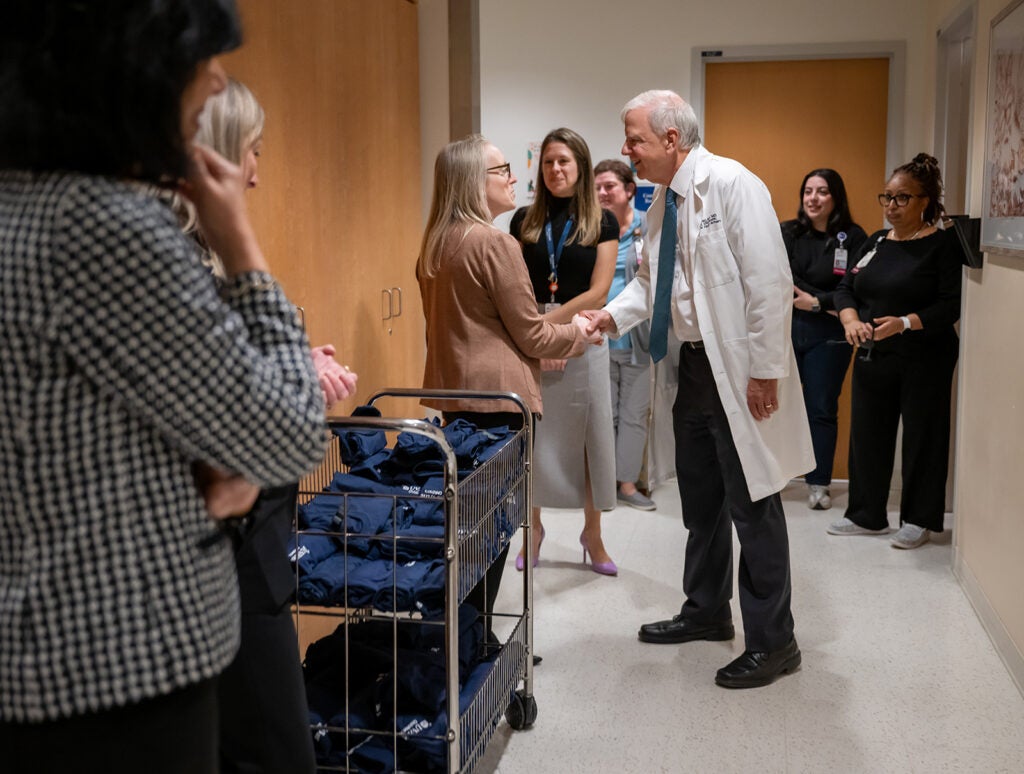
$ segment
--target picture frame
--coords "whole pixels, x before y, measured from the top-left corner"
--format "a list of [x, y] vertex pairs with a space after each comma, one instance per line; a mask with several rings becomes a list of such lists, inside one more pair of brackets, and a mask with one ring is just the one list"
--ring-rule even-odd
[[980, 243], [982, 250], [1024, 257], [1024, 124], [1024, 0], [1014, 0], [994, 18], [991, 24], [986, 114], [985, 161]]

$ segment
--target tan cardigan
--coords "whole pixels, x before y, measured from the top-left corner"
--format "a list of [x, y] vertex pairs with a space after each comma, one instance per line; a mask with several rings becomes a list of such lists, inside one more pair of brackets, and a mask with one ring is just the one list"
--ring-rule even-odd
[[[564, 358], [581, 354], [587, 345], [575, 324], [549, 324], [540, 314], [520, 247], [513, 237], [493, 227], [476, 224], [460, 242], [461, 231], [450, 233], [435, 277], [418, 277], [426, 322], [427, 350], [423, 388], [510, 391], [520, 395], [536, 415], [542, 413], [539, 358]], [[488, 412], [517, 410], [512, 403], [480, 400], [436, 401], [426, 399], [422, 404], [442, 410]]]

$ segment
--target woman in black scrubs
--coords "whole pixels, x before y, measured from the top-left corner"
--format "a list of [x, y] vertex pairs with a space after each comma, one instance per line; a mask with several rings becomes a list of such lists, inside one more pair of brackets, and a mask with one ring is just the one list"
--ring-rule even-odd
[[850, 456], [850, 497], [845, 517], [829, 526], [828, 532], [837, 535], [887, 534], [887, 501], [893, 468], [898, 424], [903, 422], [901, 527], [891, 540], [893, 547], [908, 549], [927, 543], [931, 532], [942, 532], [949, 447], [952, 374], [958, 357], [958, 337], [953, 325], [959, 320], [962, 271], [959, 245], [954, 232], [936, 228], [944, 211], [941, 201], [942, 183], [938, 162], [925, 153], [894, 171], [879, 199], [891, 228], [874, 233], [836, 291], [836, 303], [848, 342], [863, 349], [854, 364]]
[[808, 508], [825, 511], [831, 507], [830, 487], [837, 435], [838, 400], [850, 361], [852, 349], [846, 341], [844, 329], [837, 316], [834, 300], [835, 289], [845, 274], [849, 257], [856, 255], [866, 239], [866, 233], [852, 220], [843, 179], [833, 169], [823, 168], [808, 172], [801, 185], [801, 205], [795, 219], [782, 223], [782, 229], [794, 282], [792, 335], [817, 466], [804, 477], [808, 487]]

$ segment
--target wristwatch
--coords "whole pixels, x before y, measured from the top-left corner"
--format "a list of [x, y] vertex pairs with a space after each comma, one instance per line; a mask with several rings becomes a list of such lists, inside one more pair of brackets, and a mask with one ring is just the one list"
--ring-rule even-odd
[[819, 299], [815, 296], [811, 307], [811, 311], [817, 313], [821, 312], [821, 305]]

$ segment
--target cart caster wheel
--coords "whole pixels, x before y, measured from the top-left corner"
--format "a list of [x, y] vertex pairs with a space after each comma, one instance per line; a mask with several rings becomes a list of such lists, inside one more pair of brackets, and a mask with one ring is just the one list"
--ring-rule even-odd
[[519, 690], [514, 695], [505, 713], [505, 717], [510, 727], [518, 731], [533, 725], [537, 716], [537, 704], [534, 696], [525, 696], [524, 691]]

